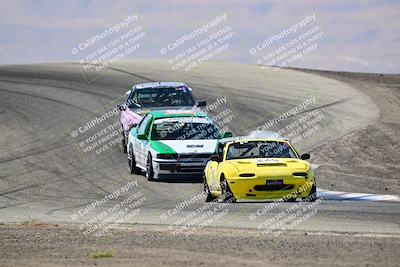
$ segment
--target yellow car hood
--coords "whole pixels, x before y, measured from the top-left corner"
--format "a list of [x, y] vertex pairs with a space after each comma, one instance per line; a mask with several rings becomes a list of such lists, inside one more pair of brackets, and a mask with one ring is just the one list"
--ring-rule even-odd
[[229, 160], [229, 163], [236, 167], [237, 170], [241, 173], [254, 173], [258, 175], [262, 173], [267, 173], [271, 171], [275, 172], [280, 170], [284, 172], [291, 171], [301, 171], [306, 172], [309, 168], [309, 163], [305, 161], [299, 159], [289, 158], [263, 158], [261, 159], [245, 159]]

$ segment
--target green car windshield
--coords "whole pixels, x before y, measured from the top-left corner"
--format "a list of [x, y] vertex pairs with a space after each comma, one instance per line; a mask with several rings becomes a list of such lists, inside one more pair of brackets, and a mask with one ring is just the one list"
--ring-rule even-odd
[[237, 159], [258, 158], [297, 158], [295, 152], [291, 148], [286, 142], [272, 141], [250, 141], [248, 142], [244, 142], [234, 143], [229, 145], [227, 153], [227, 160]]
[[221, 138], [220, 132], [215, 125], [208, 120], [204, 118], [191, 118], [178, 118], [158, 119], [154, 122], [151, 135], [151, 140], [190, 140], [213, 139], [217, 139]]

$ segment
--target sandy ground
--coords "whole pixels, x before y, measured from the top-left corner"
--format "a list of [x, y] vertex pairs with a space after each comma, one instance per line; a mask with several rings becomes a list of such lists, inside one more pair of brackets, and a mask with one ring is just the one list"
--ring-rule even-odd
[[334, 141], [329, 142], [312, 151], [315, 156], [315, 163], [322, 165], [318, 172], [320, 179], [320, 186], [326, 189], [359, 192], [400, 195], [400, 167], [399, 163], [400, 153], [400, 75], [367, 74], [334, 72], [306, 71], [315, 74], [345, 82], [369, 96], [378, 107], [380, 112], [378, 120], [364, 129], [350, 133]]
[[[172, 235], [166, 226], [130, 226], [124, 229], [113, 231], [100, 238], [86, 237], [75, 227], [62, 225], [50, 225], [30, 222], [22, 225], [12, 225], [4, 224], [0, 226], [0, 266], [86, 266], [90, 265], [107, 266], [254, 266], [286, 266], [290, 265], [305, 266], [397, 266], [400, 259], [399, 247], [400, 243], [400, 236], [392, 236], [372, 235], [368, 236], [349, 234], [293, 232], [275, 237], [271, 235], [261, 236], [257, 230], [210, 228], [201, 230], [187, 237]], [[113, 256], [106, 258], [93, 258], [94, 253], [108, 252]]]

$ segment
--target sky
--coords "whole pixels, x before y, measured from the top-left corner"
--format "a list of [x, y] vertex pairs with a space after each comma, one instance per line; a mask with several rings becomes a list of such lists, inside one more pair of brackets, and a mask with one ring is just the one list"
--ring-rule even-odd
[[[75, 55], [70, 51], [90, 38], [123, 21], [126, 17], [137, 15], [137, 20], [123, 30], [140, 26], [145, 36], [140, 42], [140, 48], [123, 59], [170, 59], [207, 37], [212, 33], [229, 26], [230, 31], [235, 33], [226, 43], [230, 44], [227, 49], [213, 56], [210, 60], [252, 64], [261, 63], [257, 60], [270, 54], [283, 45], [290, 51], [288, 43], [298, 38], [304, 32], [316, 27], [324, 34], [315, 41], [315, 49], [296, 60], [291, 61], [287, 66], [331, 70], [384, 73], [400, 73], [400, 30], [400, 1], [378, 0], [336, 0], [332, 1], [302, 0], [293, 1], [229, 0], [210, 1], [206, 0], [151, 0], [147, 1], [91, 0], [16, 0], [0, 2], [0, 64], [13, 64], [76, 61], [89, 54], [122, 34], [122, 30], [98, 42], [90, 48]], [[204, 33], [200, 34], [176, 49], [164, 55], [160, 53], [160, 49], [167, 47], [181, 37], [224, 15], [227, 20]], [[280, 33], [314, 14], [316, 19], [296, 32], [288, 34], [273, 44], [252, 54], [248, 51], [269, 38]]]

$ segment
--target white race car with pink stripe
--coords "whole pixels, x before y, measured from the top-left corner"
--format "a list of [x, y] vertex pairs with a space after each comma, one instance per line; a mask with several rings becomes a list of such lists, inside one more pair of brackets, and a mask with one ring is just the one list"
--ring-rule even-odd
[[132, 87], [132, 89], [126, 92], [127, 98], [125, 103], [117, 106], [121, 113], [121, 119], [120, 117], [123, 139], [122, 144], [125, 154], [126, 152], [127, 137], [131, 128], [136, 126], [147, 112], [157, 110], [200, 110], [198, 108], [206, 105], [206, 101], [201, 101], [197, 102], [194, 98], [192, 93], [192, 89], [182, 82], [153, 82], [151, 83], [147, 83], [137, 84]]

